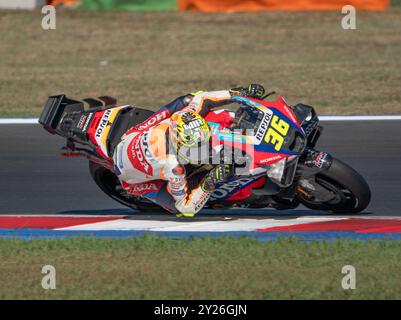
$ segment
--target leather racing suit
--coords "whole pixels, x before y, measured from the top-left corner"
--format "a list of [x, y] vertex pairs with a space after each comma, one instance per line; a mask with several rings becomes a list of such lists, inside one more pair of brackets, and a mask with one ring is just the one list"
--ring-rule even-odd
[[207, 177], [195, 186], [188, 180], [185, 168], [174, 153], [169, 151], [167, 134], [171, 115], [178, 111], [183, 112], [188, 111], [197, 113], [203, 117], [213, 108], [219, 107], [232, 102], [231, 98], [232, 94], [239, 94], [237, 89], [210, 92], [200, 92], [179, 97], [170, 103], [161, 108], [145, 121], [129, 129], [122, 137], [121, 142], [117, 145], [113, 157], [115, 172], [125, 190], [132, 195], [140, 195], [152, 201], [173, 213], [191, 216], [200, 211], [207, 201], [214, 189], [214, 185], [208, 185]]

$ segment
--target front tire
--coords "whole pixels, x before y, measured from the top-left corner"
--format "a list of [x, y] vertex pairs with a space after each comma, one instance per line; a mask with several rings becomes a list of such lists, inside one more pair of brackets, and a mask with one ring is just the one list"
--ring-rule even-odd
[[371, 191], [365, 179], [356, 171], [352, 167], [337, 159], [333, 158], [333, 163], [329, 169], [316, 175], [312, 184], [318, 184], [318, 188], [322, 187], [333, 196], [329, 201], [319, 201], [319, 199], [314, 199], [314, 197], [307, 196], [303, 193], [298, 193], [298, 196], [302, 204], [308, 208], [315, 210], [321, 210], [332, 211], [333, 213], [350, 214], [358, 213], [364, 210], [369, 205], [371, 197]]

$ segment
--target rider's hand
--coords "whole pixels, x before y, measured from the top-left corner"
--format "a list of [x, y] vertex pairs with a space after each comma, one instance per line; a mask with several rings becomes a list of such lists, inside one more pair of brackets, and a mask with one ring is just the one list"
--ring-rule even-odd
[[265, 92], [265, 90], [263, 86], [259, 84], [251, 84], [247, 87], [243, 87], [235, 88], [230, 91], [233, 94], [237, 94], [249, 97], [260, 99], [264, 96]]
[[202, 183], [202, 189], [207, 192], [210, 192], [214, 190], [217, 183], [223, 182], [232, 177], [233, 175], [233, 166], [230, 164], [222, 164], [215, 167], [210, 171], [208, 173]]

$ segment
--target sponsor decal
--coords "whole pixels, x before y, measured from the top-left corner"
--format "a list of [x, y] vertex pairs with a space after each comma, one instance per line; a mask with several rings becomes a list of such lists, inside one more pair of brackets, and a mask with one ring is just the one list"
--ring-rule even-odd
[[112, 112], [109, 108], [108, 110], [106, 110], [101, 120], [96, 132], [96, 137], [99, 138], [100, 138], [104, 129], [109, 123], [109, 121], [108, 121]]
[[266, 109], [268, 110], [264, 111], [264, 115], [262, 120], [258, 128], [255, 136], [256, 144], [260, 144], [264, 137], [269, 126], [270, 122], [272, 118], [273, 113], [270, 109]]
[[148, 140], [149, 136], [149, 132], [145, 132], [142, 139], [142, 144], [143, 148], [142, 149], [144, 153], [147, 158], [151, 159], [153, 158], [149, 149], [149, 144]]
[[176, 196], [180, 196], [185, 194], [185, 187], [186, 183], [185, 176], [185, 172], [184, 168], [180, 165], [177, 165], [177, 166], [173, 168], [171, 172], [174, 175], [169, 175], [169, 187], [172, 195]]
[[153, 180], [152, 181], [134, 184], [129, 184], [123, 181], [122, 182], [122, 187], [126, 190], [131, 194], [136, 195], [143, 195], [148, 194], [153, 192], [157, 192], [161, 188], [164, 183], [165, 182]]
[[87, 116], [86, 122], [85, 123], [82, 129], [83, 132], [86, 132], [90, 122], [94, 114], [93, 113], [89, 113]]
[[185, 124], [183, 125], [184, 129], [194, 129], [198, 128], [202, 126], [202, 121], [200, 119], [196, 119], [196, 120], [191, 121], [187, 124]]
[[313, 162], [315, 166], [321, 169], [324, 165], [326, 162], [328, 155], [327, 153], [322, 152], [321, 151]]
[[87, 115], [82, 115], [79, 120], [77, 126], [77, 128], [82, 130], [87, 118]]
[[261, 177], [259, 176], [257, 177], [241, 178], [228, 183], [224, 184], [217, 189], [214, 190], [211, 196], [211, 200], [219, 200], [224, 199], [230, 196], [236, 192], [238, 190], [255, 181]]
[[141, 124], [137, 127], [137, 130], [143, 131], [149, 128], [163, 120], [169, 117], [169, 112], [166, 110], [164, 110], [152, 116], [146, 121]]
[[261, 164], [268, 163], [266, 162], [278, 161], [282, 159], [282, 156], [272, 156], [274, 157], [267, 158], [260, 161]]
[[134, 147], [134, 145], [138, 138], [138, 135], [136, 135], [136, 137], [135, 135], [129, 144], [127, 150], [128, 148], [127, 152], [128, 151], [130, 150], [129, 155], [129, 157], [132, 163], [136, 158], [136, 155]]
[[140, 135], [135, 136], [128, 147], [130, 151], [128, 155], [130, 160], [134, 167], [135, 168], [151, 176], [152, 174], [152, 168], [145, 158], [144, 152], [141, 147], [141, 139], [142, 135], [138, 134]]
[[[121, 107], [117, 107], [110, 109], [105, 110], [100, 119], [99, 124], [95, 124], [96, 128], [94, 133], [91, 132], [91, 136], [96, 141], [94, 141], [99, 147], [97, 151], [103, 157], [110, 159], [108, 153], [107, 146], [106, 148], [107, 142], [107, 133], [110, 129], [113, 122], [119, 110], [125, 107], [123, 106]], [[95, 123], [98, 121], [94, 122]]]
[[182, 177], [171, 177], [173, 178], [169, 178], [169, 184], [171, 192], [174, 195], [182, 195], [185, 187], [185, 179]]
[[138, 138], [136, 143], [135, 144], [135, 148], [134, 146], [136, 156], [141, 165], [147, 174], [151, 174], [149, 172], [149, 165], [145, 159], [144, 154], [141, 149], [140, 145], [140, 141]]
[[171, 189], [171, 193], [172, 195], [177, 197], [182, 196], [186, 195], [185, 194], [185, 190], [183, 189], [179, 190], [175, 190]]
[[297, 124], [298, 122], [292, 110], [286, 105], [284, 105], [284, 108], [287, 114], [290, 118], [290, 119], [293, 123]]
[[159, 188], [158, 187], [155, 183], [140, 183], [142, 184], [137, 184], [133, 186], [129, 189], [132, 189], [129, 191], [136, 193], [142, 193], [149, 192], [158, 191]]
[[199, 211], [205, 204], [209, 198], [209, 196], [210, 194], [206, 192], [203, 192], [200, 197], [196, 202], [195, 200], [195, 211]]

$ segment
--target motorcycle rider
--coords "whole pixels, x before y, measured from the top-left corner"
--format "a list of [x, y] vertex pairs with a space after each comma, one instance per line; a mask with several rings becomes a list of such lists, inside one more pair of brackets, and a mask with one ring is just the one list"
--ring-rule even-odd
[[213, 167], [201, 180], [188, 178], [187, 171], [185, 165], [198, 165], [200, 161], [205, 159], [199, 158], [199, 150], [208, 146], [211, 135], [209, 127], [204, 118], [211, 109], [231, 103], [233, 95], [241, 95], [260, 99], [265, 93], [264, 86], [257, 84], [252, 84], [247, 87], [241, 87], [228, 90], [205, 92], [201, 91], [179, 97], [159, 110], [145, 121], [133, 127], [126, 132], [117, 146], [113, 157], [115, 172], [119, 178], [122, 186], [127, 192], [133, 195], [141, 195], [159, 205], [178, 216], [191, 217], [201, 210], [209, 198], [217, 183], [225, 181], [232, 176], [232, 164], [221, 164]]

